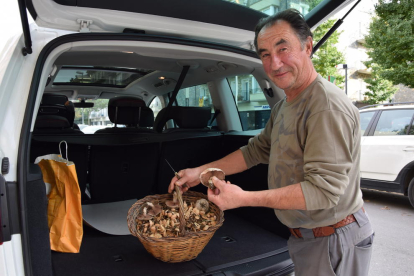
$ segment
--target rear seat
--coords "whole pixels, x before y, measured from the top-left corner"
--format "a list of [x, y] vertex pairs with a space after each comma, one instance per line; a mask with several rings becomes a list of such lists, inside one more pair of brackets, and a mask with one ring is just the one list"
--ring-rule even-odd
[[[222, 157], [220, 151], [223, 139], [223, 133], [219, 131], [208, 128], [208, 124], [211, 117], [211, 109], [208, 107], [188, 107], [172, 106], [168, 116], [163, 119], [159, 119], [161, 112], [166, 112], [165, 109], [161, 110], [154, 125], [155, 129], [157, 123], [164, 125], [168, 120], [173, 119], [178, 128], [170, 128], [163, 131], [164, 138], [161, 147], [160, 171], [158, 175], [157, 187], [157, 191], [161, 193], [166, 193], [171, 179], [174, 175], [171, 169], [164, 159], [169, 161], [175, 170], [179, 171], [180, 169], [196, 167], [218, 159]], [[193, 190], [205, 190], [200, 184]]]
[[210, 128], [208, 128], [208, 124], [211, 117], [211, 107], [191, 107], [175, 106], [171, 106], [169, 111], [167, 108], [162, 109], [158, 114], [154, 124], [154, 129], [161, 130], [166, 123], [170, 120], [173, 120], [178, 127], [179, 128], [170, 128], [163, 131], [165, 133], [169, 133], [178, 131], [183, 132], [206, 131], [210, 131]]
[[44, 116], [54, 115], [58, 116], [63, 117], [67, 119], [70, 125], [69, 127], [75, 129], [79, 130], [79, 127], [74, 123], [75, 113], [74, 104], [70, 101], [68, 99], [66, 95], [59, 94], [45, 93], [42, 98], [37, 117]]
[[35, 124], [34, 129], [34, 134], [84, 134], [78, 129], [74, 129], [70, 126], [70, 122], [64, 117], [56, 115], [45, 115], [41, 116], [37, 116]]
[[[129, 139], [132, 143], [126, 144], [122, 143], [117, 145], [113, 143], [109, 143], [106, 145], [92, 145], [90, 157], [91, 159], [91, 168], [90, 189], [91, 197], [94, 202], [110, 202], [141, 198], [151, 193], [156, 179], [160, 152], [159, 143], [154, 138], [159, 135], [147, 127], [153, 127], [154, 119], [153, 111], [147, 107], [142, 99], [135, 97], [124, 96], [111, 99], [108, 104], [108, 112], [110, 120], [115, 124], [115, 127], [103, 129], [94, 133], [100, 136], [106, 136], [101, 134], [112, 134], [107, 136], [114, 141]], [[117, 127], [117, 124], [124, 124], [128, 126], [124, 128]]]
[[[145, 101], [137, 97], [127, 96], [123, 96], [110, 99], [108, 103], [108, 115], [111, 122], [116, 125], [112, 128], [107, 128], [96, 131], [95, 133], [99, 134], [106, 133], [148, 133], [155, 132], [151, 128], [153, 127], [154, 121], [154, 115], [152, 109], [146, 106]], [[122, 124], [127, 126], [125, 128], [121, 128], [117, 127], [118, 124]]]

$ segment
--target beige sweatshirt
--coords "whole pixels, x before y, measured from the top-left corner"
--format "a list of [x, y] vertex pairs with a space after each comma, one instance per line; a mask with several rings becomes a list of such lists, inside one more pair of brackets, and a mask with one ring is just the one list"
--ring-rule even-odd
[[248, 168], [260, 163], [269, 164], [268, 177], [269, 190], [300, 183], [304, 194], [307, 210], [275, 210], [278, 219], [290, 228], [312, 228], [331, 225], [358, 211], [363, 205], [359, 174], [360, 160], [360, 143], [361, 139], [358, 109], [354, 106], [342, 90], [318, 75], [314, 82], [292, 101], [281, 100], [273, 108], [266, 126], [261, 133], [250, 139], [249, 143], [241, 149]]

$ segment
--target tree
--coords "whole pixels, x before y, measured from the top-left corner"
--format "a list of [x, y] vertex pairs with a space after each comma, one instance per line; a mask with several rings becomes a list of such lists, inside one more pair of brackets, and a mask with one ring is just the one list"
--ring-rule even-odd
[[308, 2], [309, 6], [309, 10], [311, 10], [317, 6], [321, 1], [322, 3], [322, 0], [309, 0], [305, 2]]
[[[320, 75], [324, 77], [333, 76], [337, 79], [335, 82], [337, 86], [343, 88], [344, 80], [345, 78], [338, 71], [335, 66], [339, 64], [345, 63], [345, 59], [343, 54], [336, 48], [335, 44], [338, 44], [340, 32], [335, 31], [329, 38], [318, 50], [315, 54], [313, 58], [313, 63], [316, 70]], [[314, 38], [314, 46], [319, 41], [320, 41], [330, 28], [335, 24], [336, 20], [331, 19], [317, 27], [313, 33]]]
[[375, 7], [375, 16], [370, 25], [369, 35], [365, 37], [365, 46], [368, 50], [368, 55], [370, 59], [368, 64], [377, 64], [381, 69], [378, 76], [388, 80], [395, 84], [402, 84], [412, 88], [414, 87], [414, 37], [413, 33], [414, 29], [414, 0], [380, 0]]
[[370, 78], [364, 79], [367, 84], [367, 88], [369, 91], [363, 94], [368, 97], [368, 101], [364, 101], [369, 104], [377, 104], [382, 103], [386, 101], [390, 101], [394, 94], [398, 89], [393, 86], [392, 82], [382, 78], [380, 75], [382, 70], [376, 64], [371, 64], [372, 74]]

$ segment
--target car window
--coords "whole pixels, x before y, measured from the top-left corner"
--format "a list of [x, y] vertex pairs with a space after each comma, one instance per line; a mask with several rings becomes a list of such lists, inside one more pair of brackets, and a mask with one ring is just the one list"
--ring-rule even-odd
[[[201, 107], [211, 107], [211, 119], [214, 115], [214, 109], [209, 89], [207, 84], [202, 84], [191, 87], [180, 89], [176, 97], [176, 102], [172, 105], [177, 106]], [[165, 106], [169, 104], [169, 95], [164, 95]], [[152, 103], [157, 104], [153, 101], [150, 106], [154, 111], [155, 115], [155, 107]], [[211, 126], [217, 126], [215, 119]], [[161, 105], [161, 103], [158, 104]]]
[[374, 136], [379, 136], [402, 135], [406, 135], [407, 133], [411, 135], [414, 133], [411, 131], [408, 132], [412, 118], [414, 113], [414, 109], [412, 110], [406, 109], [408, 110], [402, 109], [404, 110], [388, 110], [382, 111], [380, 118], [375, 129]]
[[237, 105], [242, 125], [244, 131], [264, 128], [270, 116], [271, 111], [270, 107], [262, 90], [253, 75], [240, 75], [227, 78], [230, 87]]
[[[175, 105], [179, 106], [202, 107], [212, 107], [212, 102], [209, 89], [207, 84], [202, 84], [196, 86], [180, 89], [177, 95], [176, 99], [176, 103]], [[166, 104], [170, 101], [168, 95], [164, 95]]]
[[154, 115], [154, 118], [156, 118], [159, 112], [162, 108], [162, 104], [160, 99], [157, 95], [157, 97], [154, 97], [149, 106], [153, 111]]
[[361, 135], [363, 135], [364, 134], [371, 120], [375, 113], [375, 111], [371, 111], [373, 112], [364, 112], [360, 113], [360, 117]]
[[[110, 120], [108, 116], [108, 105], [109, 99], [98, 99], [96, 100], [89, 100], [86, 102], [93, 102], [94, 106], [90, 108], [78, 108], [80, 107], [75, 108], [75, 117], [74, 122], [84, 134], [94, 134], [97, 130], [109, 127], [113, 127], [114, 125]], [[126, 127], [123, 125], [119, 125], [118, 123], [117, 127]], [[76, 99], [74, 103], [78, 102]]]

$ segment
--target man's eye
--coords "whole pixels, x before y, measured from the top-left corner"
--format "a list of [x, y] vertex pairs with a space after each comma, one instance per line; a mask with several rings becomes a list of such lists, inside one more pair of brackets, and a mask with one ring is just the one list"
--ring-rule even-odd
[[287, 48], [282, 48], [278, 51], [282, 52], [287, 51]]
[[266, 54], [262, 54], [262, 56], [260, 57], [265, 58], [269, 56], [269, 55], [267, 52]]

